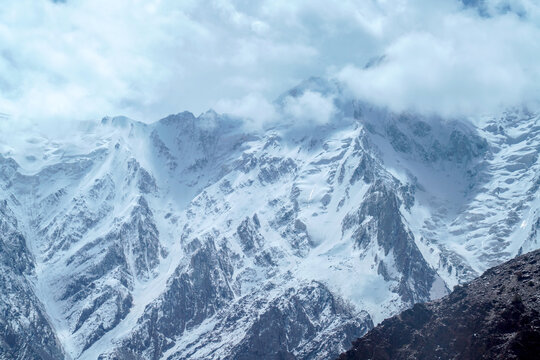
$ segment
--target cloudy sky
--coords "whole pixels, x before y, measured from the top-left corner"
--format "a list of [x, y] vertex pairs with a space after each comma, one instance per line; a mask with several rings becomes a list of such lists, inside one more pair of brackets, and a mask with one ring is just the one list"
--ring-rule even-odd
[[[243, 116], [271, 117], [273, 100], [281, 93], [312, 75], [340, 79], [356, 97], [398, 110], [411, 110], [449, 115], [475, 115], [514, 105], [533, 103], [540, 98], [540, 2], [536, 0], [314, 0], [128, 0], [5, 0], [0, 7], [0, 121], [44, 121], [52, 119], [82, 120], [120, 114], [144, 121], [152, 121], [187, 109], [197, 114], [210, 108]], [[314, 118], [329, 111], [327, 102], [317, 94], [309, 94], [308, 98], [291, 105], [291, 113], [321, 103], [321, 110], [312, 109]], [[366, 63], [377, 58], [382, 59], [366, 69]]]

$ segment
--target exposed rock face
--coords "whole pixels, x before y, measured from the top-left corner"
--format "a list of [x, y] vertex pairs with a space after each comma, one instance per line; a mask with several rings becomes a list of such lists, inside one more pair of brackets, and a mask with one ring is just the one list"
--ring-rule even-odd
[[[279, 297], [268, 303], [263, 307], [264, 311], [259, 314], [247, 330], [247, 335], [240, 343], [233, 347], [227, 359], [312, 359], [323, 359], [345, 345], [357, 333], [363, 333], [373, 326], [367, 313], [356, 314], [354, 309], [344, 303], [341, 299], [336, 297], [323, 285], [319, 283], [313, 283], [299, 289], [289, 288]], [[326, 342], [325, 337], [335, 339]], [[332, 313], [332, 317], [325, 316]]]
[[[124, 343], [122, 347], [127, 354], [137, 354], [146, 359], [158, 359], [175, 343], [169, 340], [171, 334], [181, 335], [186, 331], [198, 325], [224, 307], [234, 297], [229, 285], [232, 267], [227, 262], [227, 257], [223, 257], [216, 249], [213, 239], [208, 239], [206, 243], [194, 253], [189, 264], [186, 268], [178, 268], [168, 285], [167, 290], [149, 307], [145, 311], [144, 316], [139, 319], [138, 324], [133, 333]], [[132, 355], [120, 354], [121, 358], [129, 359]]]
[[540, 251], [537, 250], [490, 269], [477, 279], [461, 286], [457, 286], [451, 294], [438, 301], [422, 304], [417, 304], [411, 309], [384, 321], [362, 338], [353, 343], [353, 348], [340, 356], [341, 360], [354, 359], [537, 359], [540, 352]]
[[13, 213], [4, 199], [0, 203], [0, 355], [0, 359], [36, 359], [51, 360], [62, 359], [64, 355], [63, 350], [40, 302], [34, 293], [33, 288], [25, 276], [31, 276], [34, 271], [34, 261], [26, 246], [26, 240], [18, 228], [18, 223]]
[[[342, 228], [344, 232], [354, 227], [355, 229], [352, 235], [356, 246], [367, 249], [372, 238], [376, 241], [377, 245], [384, 250], [384, 256], [391, 256], [391, 262], [395, 264], [396, 273], [390, 273], [383, 259], [378, 262], [378, 272], [386, 281], [398, 280], [397, 292], [405, 303], [414, 303], [429, 298], [429, 293], [436, 276], [435, 272], [426, 262], [415, 243], [413, 234], [405, 227], [400, 211], [401, 200], [380, 180], [376, 180], [369, 188], [358, 211], [348, 215], [344, 218]], [[397, 274], [398, 278], [394, 279]]]

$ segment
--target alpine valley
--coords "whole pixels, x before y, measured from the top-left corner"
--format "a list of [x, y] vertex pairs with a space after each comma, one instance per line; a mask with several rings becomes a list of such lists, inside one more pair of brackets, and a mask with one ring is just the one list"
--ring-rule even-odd
[[294, 118], [255, 130], [240, 119], [209, 111], [197, 117], [186, 111], [149, 124], [122, 117], [107, 117], [100, 121], [82, 123], [68, 135], [56, 138], [30, 132], [17, 142], [1, 144], [0, 177], [0, 359], [331, 359], [348, 349], [352, 342], [377, 324], [416, 303], [442, 298], [456, 285], [472, 280], [489, 268], [540, 246], [540, 115], [521, 108], [476, 118], [445, 119], [409, 113], [397, 113], [351, 98], [338, 82], [312, 77], [274, 102], [279, 116], [291, 116], [280, 110], [291, 100], [312, 92], [332, 101], [335, 110], [328, 122], [318, 123]]

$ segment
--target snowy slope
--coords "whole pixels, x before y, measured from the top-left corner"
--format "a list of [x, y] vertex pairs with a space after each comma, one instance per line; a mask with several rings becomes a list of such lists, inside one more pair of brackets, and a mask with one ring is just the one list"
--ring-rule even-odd
[[[278, 107], [309, 90], [333, 98], [337, 111], [329, 123], [311, 126], [280, 125], [259, 132], [247, 131], [240, 120], [210, 111], [198, 117], [184, 111], [148, 125], [121, 117], [103, 119], [59, 140], [26, 133], [26, 144], [2, 144], [3, 151], [0, 194], [25, 241], [27, 270], [16, 275], [27, 287], [32, 305], [44, 314], [42, 324], [50, 329], [53, 358], [94, 359], [98, 357], [116, 359], [228, 359], [277, 358], [324, 359], [338, 354], [372, 326], [416, 302], [441, 297], [456, 284], [477, 276], [482, 270], [539, 246], [540, 117], [520, 109], [492, 117], [450, 120], [392, 113], [346, 97], [336, 83], [312, 78], [275, 101]], [[3, 274], [12, 274], [14, 266], [2, 264]], [[20, 316], [7, 320], [21, 325]]]

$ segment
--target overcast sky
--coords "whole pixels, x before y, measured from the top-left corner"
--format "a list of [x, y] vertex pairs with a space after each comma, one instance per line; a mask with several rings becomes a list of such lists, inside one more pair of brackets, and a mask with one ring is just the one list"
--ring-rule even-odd
[[[197, 114], [211, 108], [244, 116], [272, 116], [271, 100], [311, 75], [338, 78], [358, 97], [395, 110], [412, 110], [450, 115], [471, 115], [497, 111], [503, 107], [540, 100], [540, 5], [538, 0], [466, 0], [478, 6], [466, 6], [459, 0], [270, 0], [266, 1], [238, 0], [68, 0], [64, 2], [45, 0], [4, 0], [0, 6], [0, 114], [0, 119], [43, 121], [54, 119], [91, 119], [120, 114], [144, 121], [153, 121], [172, 113], [188, 110]], [[293, 112], [307, 106], [318, 116], [313, 104], [321, 103], [321, 113], [330, 111], [326, 100], [314, 93], [290, 106]], [[364, 67], [369, 60], [382, 55], [386, 57], [376, 66]]]

